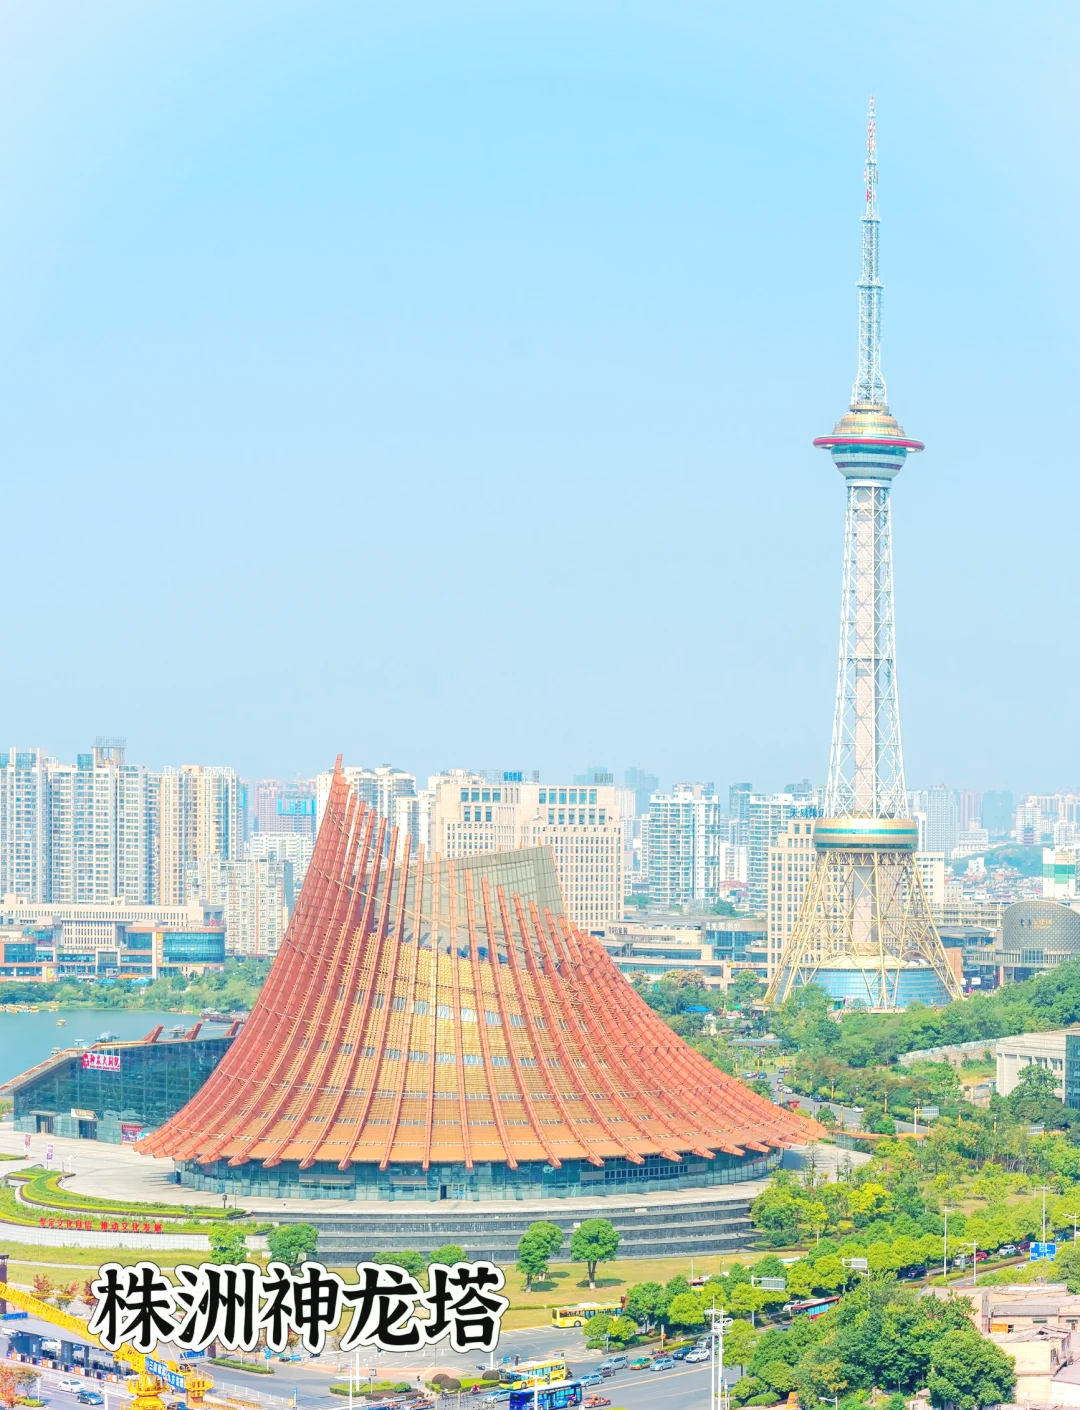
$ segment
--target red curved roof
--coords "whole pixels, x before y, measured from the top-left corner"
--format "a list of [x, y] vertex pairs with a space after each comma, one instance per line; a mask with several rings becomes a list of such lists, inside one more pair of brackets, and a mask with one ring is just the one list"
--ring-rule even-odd
[[598, 941], [576, 929], [547, 902], [560, 897], [551, 849], [537, 848], [457, 859], [426, 856], [359, 801], [337, 772], [307, 876], [290, 925], [249, 1021], [201, 1090], [177, 1115], [138, 1144], [143, 1153], [205, 1163], [226, 1159], [230, 1164], [333, 1161], [344, 1171], [355, 1163], [431, 1163], [544, 1161], [556, 1167], [571, 1157], [602, 1165], [608, 1158], [759, 1153], [822, 1134], [815, 1123], [764, 1100], [691, 1049], [635, 994]]

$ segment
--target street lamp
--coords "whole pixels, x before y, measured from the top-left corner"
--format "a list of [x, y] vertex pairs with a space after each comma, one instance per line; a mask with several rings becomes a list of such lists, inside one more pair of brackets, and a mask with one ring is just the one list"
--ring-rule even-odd
[[723, 1380], [723, 1333], [733, 1325], [733, 1319], [726, 1316], [724, 1310], [716, 1308], [714, 1299], [713, 1306], [705, 1311], [711, 1322], [710, 1374], [710, 1410], [719, 1410], [725, 1403]]

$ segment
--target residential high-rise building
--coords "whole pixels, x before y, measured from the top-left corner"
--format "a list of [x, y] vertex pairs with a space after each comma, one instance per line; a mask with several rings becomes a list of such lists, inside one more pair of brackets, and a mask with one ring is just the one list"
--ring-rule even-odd
[[133, 903], [149, 903], [156, 899], [156, 843], [158, 838], [159, 776], [125, 762], [125, 740], [100, 737], [91, 753], [78, 755], [74, 766], [47, 761], [48, 826], [48, 886], [46, 900], [83, 903], [102, 902], [117, 898]]
[[544, 845], [552, 847], [568, 911], [575, 924], [587, 929], [601, 927], [620, 916], [623, 902], [622, 831], [613, 786], [550, 786], [513, 779], [493, 785], [486, 775], [457, 770], [431, 777], [430, 848], [449, 858]]
[[723, 883], [746, 879], [745, 851], [731, 843], [731, 826], [712, 783], [678, 783], [670, 794], [655, 793], [650, 801], [647, 832], [647, 871], [650, 901], [667, 909], [677, 905], [709, 904], [719, 899]]
[[1050, 900], [1071, 901], [1077, 897], [1077, 849], [1073, 847], [1043, 848], [1042, 891], [1043, 897]]
[[240, 779], [232, 768], [218, 766], [184, 765], [177, 768], [167, 767], [161, 776], [159, 857], [160, 899], [163, 904], [181, 904], [186, 900], [191, 869], [201, 862], [213, 859], [239, 863], [243, 854], [243, 816]]
[[290, 899], [295, 892], [291, 862], [259, 857], [231, 861], [218, 856], [208, 856], [190, 866], [187, 887], [189, 894], [223, 909], [226, 953], [240, 957], [271, 957], [276, 954], [288, 923]]
[[305, 878], [314, 847], [314, 839], [306, 834], [294, 833], [258, 833], [249, 839], [246, 850], [248, 859], [288, 863], [292, 872], [287, 878], [285, 890], [286, 908], [291, 912], [295, 897], [299, 892]]
[[[891, 485], [909, 453], [922, 451], [923, 444], [907, 436], [889, 409], [881, 360], [881, 282], [878, 269], [876, 126], [871, 100], [864, 179], [866, 203], [862, 224], [862, 270], [859, 286], [858, 370], [848, 409], [831, 434], [817, 439], [845, 480], [847, 498], [840, 655], [829, 774], [823, 813], [813, 828], [814, 864], [798, 918], [768, 991], [770, 999], [781, 1002], [796, 986], [815, 981], [839, 1003], [855, 1001], [887, 1009], [902, 1007], [915, 998], [936, 1002], [959, 996], [960, 989], [936, 930], [916, 858], [919, 831], [907, 808], [896, 681], [891, 522]], [[931, 803], [927, 826], [933, 851], [935, 816]], [[751, 850], [751, 895], [756, 880]]]
[[[395, 824], [397, 799], [416, 797], [416, 779], [413, 775], [387, 765], [371, 769], [358, 766], [345, 766], [343, 772], [349, 784], [366, 805], [391, 824]], [[320, 825], [333, 778], [333, 771], [323, 771], [316, 777], [316, 823]]]
[[927, 826], [926, 851], [943, 853], [948, 863], [956, 846], [959, 828], [956, 794], [944, 784], [932, 785], [926, 792], [927, 802]]
[[729, 790], [729, 801], [728, 812], [734, 826], [732, 839], [737, 845], [747, 846], [749, 842], [750, 801], [752, 796], [752, 785], [748, 782], [730, 785]]
[[40, 749], [20, 750], [12, 747], [0, 769], [0, 888], [4, 896], [18, 896], [30, 902], [48, 900], [48, 797], [47, 762]]

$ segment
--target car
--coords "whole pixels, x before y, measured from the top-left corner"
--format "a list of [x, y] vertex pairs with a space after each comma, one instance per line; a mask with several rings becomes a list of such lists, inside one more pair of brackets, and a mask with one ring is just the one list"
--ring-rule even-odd
[[585, 1397], [582, 1403], [584, 1407], [601, 1407], [610, 1406], [612, 1402], [609, 1398], [597, 1394], [593, 1394]]
[[639, 1356], [629, 1361], [629, 1369], [634, 1370], [641, 1370], [648, 1369], [652, 1364], [653, 1358], [649, 1356]]
[[57, 1383], [57, 1389], [64, 1392], [76, 1393], [83, 1388], [83, 1381], [70, 1377], [60, 1379]]
[[617, 1370], [626, 1369], [629, 1365], [629, 1358], [624, 1355], [617, 1355], [605, 1358], [599, 1365], [597, 1369], [601, 1375], [606, 1376], [613, 1375]]
[[84, 1388], [79, 1390], [76, 1398], [79, 1403], [88, 1405], [103, 1406], [105, 1403], [104, 1397], [100, 1392], [90, 1389]]
[[707, 1348], [700, 1347], [693, 1350], [688, 1353], [684, 1359], [689, 1363], [699, 1363], [709, 1360], [709, 1352]]
[[508, 1387], [495, 1389], [485, 1396], [481, 1402], [482, 1405], [494, 1405], [508, 1402], [511, 1397], [511, 1389]]
[[1000, 1247], [997, 1251], [997, 1255], [1004, 1258], [1013, 1257], [1017, 1255], [1018, 1250], [1016, 1244], [1007, 1244]]
[[602, 1373], [595, 1371], [580, 1376], [578, 1378], [583, 1386], [592, 1386], [601, 1385], [603, 1381]]
[[676, 1348], [670, 1352], [670, 1356], [676, 1360], [682, 1360], [687, 1357], [691, 1348], [687, 1346]]
[[671, 1356], [661, 1356], [653, 1361], [650, 1368], [653, 1371], [668, 1370], [676, 1368], [677, 1363]]

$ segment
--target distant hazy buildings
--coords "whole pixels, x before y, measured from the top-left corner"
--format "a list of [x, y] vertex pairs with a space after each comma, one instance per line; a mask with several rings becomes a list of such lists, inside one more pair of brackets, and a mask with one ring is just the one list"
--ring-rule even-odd
[[275, 779], [261, 779], [254, 786], [251, 814], [251, 835], [280, 834], [300, 834], [314, 839], [316, 820], [315, 780], [298, 779], [291, 782]]
[[[397, 803], [399, 799], [414, 799], [417, 793], [416, 776], [388, 765], [374, 768], [347, 765], [342, 769], [345, 779], [367, 806], [393, 826], [398, 818]], [[322, 820], [333, 777], [333, 771], [323, 771], [316, 777], [316, 832]]]
[[189, 891], [213, 905], [221, 908], [224, 920], [227, 952], [236, 957], [271, 957], [276, 954], [287, 927], [294, 889], [291, 863], [256, 857], [231, 862], [212, 855], [196, 863], [189, 877]]

